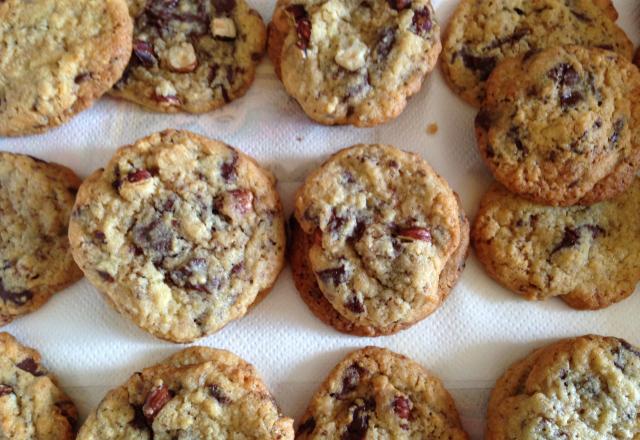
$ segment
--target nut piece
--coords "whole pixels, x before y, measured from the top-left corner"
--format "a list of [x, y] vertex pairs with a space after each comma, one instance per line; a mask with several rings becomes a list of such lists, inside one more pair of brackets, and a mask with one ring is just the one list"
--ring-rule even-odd
[[213, 18], [211, 22], [211, 31], [214, 37], [224, 39], [236, 39], [236, 27], [234, 21], [230, 18], [224, 17], [222, 18]]
[[195, 50], [192, 44], [184, 42], [170, 48], [167, 53], [167, 62], [168, 66], [172, 71], [180, 73], [188, 73], [194, 71], [196, 68], [198, 63]]
[[172, 394], [166, 385], [162, 385], [153, 389], [148, 396], [142, 408], [145, 417], [151, 424], [155, 417], [172, 398]]
[[350, 71], [356, 71], [365, 66], [367, 50], [367, 46], [358, 39], [357, 39], [350, 42], [348, 46], [344, 48], [341, 47], [337, 52], [335, 59], [336, 63], [342, 67]]

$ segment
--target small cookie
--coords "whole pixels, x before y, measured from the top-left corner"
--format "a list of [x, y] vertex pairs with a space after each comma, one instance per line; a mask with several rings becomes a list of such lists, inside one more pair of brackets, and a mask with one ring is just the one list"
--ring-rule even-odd
[[466, 255], [468, 226], [455, 194], [444, 180], [436, 174], [426, 162], [417, 156], [386, 145], [358, 145], [338, 152], [309, 177], [297, 193], [295, 215], [299, 228], [293, 223], [292, 260], [294, 279], [302, 297], [316, 315], [325, 322], [344, 332], [372, 336], [391, 334], [408, 327], [429, 315], [442, 303], [459, 275]]
[[481, 155], [496, 179], [511, 191], [543, 204], [569, 206], [577, 203], [590, 204], [611, 198], [628, 187], [640, 167], [640, 71], [625, 58], [610, 51], [573, 46], [552, 48], [523, 58], [505, 60], [492, 73], [486, 84], [487, 93], [475, 122], [476, 135]]
[[472, 238], [479, 259], [491, 277], [506, 287], [530, 300], [543, 300], [557, 295], [572, 307], [580, 309], [600, 309], [622, 300], [631, 295], [640, 279], [640, 218], [634, 214], [640, 211], [640, 179], [636, 178], [631, 187], [624, 193], [611, 200], [586, 207], [557, 208], [538, 205], [514, 195], [495, 183], [483, 198], [473, 227]]
[[79, 112], [91, 106], [93, 102], [109, 90], [122, 74], [131, 54], [132, 23], [124, 0], [6, 0], [0, 2], [0, 95], [0, 136], [17, 136], [42, 132], [63, 123]]
[[109, 392], [96, 409], [89, 416], [79, 432], [77, 440], [164, 439], [219, 439], [232, 438], [294, 440], [293, 420], [282, 416], [273, 398], [254, 367], [228, 351], [199, 347], [192, 347], [178, 353], [161, 363], [132, 375], [124, 385]]
[[41, 364], [41, 356], [36, 350], [22, 346], [9, 333], [0, 333], [0, 438], [15, 440], [70, 440], [75, 438], [75, 427], [78, 416], [75, 405], [64, 392], [59, 389], [56, 379]]
[[256, 68], [262, 57], [266, 42], [266, 29], [260, 15], [248, 6], [244, 0], [154, 0], [143, 2], [129, 0], [131, 13], [135, 21], [132, 59], [124, 75], [111, 92], [113, 96], [123, 98], [155, 111], [200, 113], [214, 110], [244, 95], [254, 80]]
[[374, 0], [370, 1], [352, 0], [279, 0], [270, 29], [269, 54], [288, 93], [295, 98], [309, 117], [323, 124], [352, 124], [358, 126], [372, 126], [383, 123], [398, 116], [406, 105], [408, 97], [418, 92], [426, 75], [433, 69], [441, 49], [439, 35], [440, 29], [430, 0]]
[[341, 439], [352, 440], [369, 438], [466, 440], [468, 436], [463, 429], [453, 400], [438, 378], [434, 376], [420, 365], [405, 356], [378, 347], [367, 347], [350, 354], [334, 368], [313, 397], [296, 432], [296, 439]]
[[446, 79], [453, 90], [470, 104], [479, 107], [485, 94], [485, 82], [496, 65], [505, 58], [516, 57], [530, 51], [542, 50], [555, 46], [572, 44], [610, 49], [631, 60], [633, 47], [627, 36], [614, 22], [618, 15], [610, 0], [537, 0], [531, 1], [511, 0], [461, 0], [449, 23], [443, 42], [442, 67]]
[[592, 335], [562, 340], [534, 351], [526, 357], [512, 365], [497, 382], [489, 401], [486, 440], [588, 439], [637, 439], [640, 435], [640, 350], [622, 339]]
[[73, 256], [89, 280], [110, 299], [116, 309], [155, 336], [175, 342], [187, 342], [217, 331], [230, 321], [242, 317], [250, 306], [270, 290], [283, 266], [285, 245], [284, 222], [280, 200], [275, 188], [275, 178], [249, 157], [226, 145], [185, 131], [168, 130], [150, 136], [118, 150], [104, 170], [97, 171], [81, 185], [69, 230]]
[[68, 224], [77, 191], [81, 181], [71, 170], [65, 167], [23, 155], [0, 152], [0, 239], [0, 326], [8, 323], [16, 317], [37, 310], [55, 293], [82, 278], [82, 273], [76, 265], [72, 257], [67, 236]]

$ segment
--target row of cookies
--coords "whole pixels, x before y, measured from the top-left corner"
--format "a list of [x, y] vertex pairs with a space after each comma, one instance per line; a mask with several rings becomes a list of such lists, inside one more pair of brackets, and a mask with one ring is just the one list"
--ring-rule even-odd
[[[25, 156], [6, 153], [0, 155], [0, 201], [3, 211], [0, 315], [3, 323], [41, 306], [52, 293], [79, 279], [82, 274], [105, 295], [116, 309], [155, 336], [176, 342], [188, 342], [217, 331], [231, 321], [242, 316], [270, 290], [283, 267], [286, 247], [285, 223], [274, 177], [248, 156], [224, 144], [189, 132], [166, 130], [119, 149], [107, 165], [82, 182], [68, 169]], [[359, 145], [339, 151], [309, 176], [297, 194], [291, 224], [290, 250], [295, 283], [306, 303], [319, 318], [341, 331], [362, 335], [383, 335], [400, 331], [432, 313], [449, 294], [464, 266], [469, 240], [469, 226], [458, 198], [448, 185], [422, 158], [387, 145]]]
[[[253, 366], [230, 352], [204, 347], [192, 347], [180, 351], [158, 364], [135, 373], [122, 385], [110, 391], [89, 415], [76, 434], [77, 410], [70, 398], [60, 389], [54, 376], [46, 370], [37, 351], [22, 346], [9, 334], [0, 332], [0, 435], [15, 440], [35, 438], [42, 440], [95, 440], [152, 438], [212, 439], [219, 438], [276, 439], [336, 439], [357, 440], [371, 438], [464, 440], [468, 438], [461, 423], [454, 401], [439, 379], [420, 365], [407, 357], [382, 348], [368, 347], [349, 353], [329, 374], [312, 398], [294, 434], [293, 420], [283, 415]], [[488, 406], [485, 438], [489, 440], [581, 438], [635, 439], [640, 433], [640, 350], [622, 339], [591, 335], [559, 341], [538, 349], [509, 367], [495, 385]]]

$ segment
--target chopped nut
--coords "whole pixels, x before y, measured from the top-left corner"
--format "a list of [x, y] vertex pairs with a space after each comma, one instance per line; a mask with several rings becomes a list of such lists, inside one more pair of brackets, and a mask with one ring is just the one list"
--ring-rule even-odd
[[154, 388], [149, 394], [142, 408], [145, 418], [151, 423], [156, 416], [168, 402], [173, 397], [171, 392], [166, 385], [161, 385], [161, 386]]
[[211, 31], [214, 37], [218, 38], [227, 39], [236, 39], [236, 27], [233, 20], [231, 18], [223, 17], [221, 18], [213, 18], [211, 22]]
[[365, 65], [366, 61], [367, 46], [363, 44], [360, 40], [354, 40], [347, 47], [339, 49], [335, 57], [335, 62], [342, 67], [350, 71], [357, 71]]
[[185, 42], [170, 48], [167, 52], [167, 62], [171, 70], [181, 73], [188, 73], [194, 71], [196, 68], [198, 63], [196, 54], [193, 45]]

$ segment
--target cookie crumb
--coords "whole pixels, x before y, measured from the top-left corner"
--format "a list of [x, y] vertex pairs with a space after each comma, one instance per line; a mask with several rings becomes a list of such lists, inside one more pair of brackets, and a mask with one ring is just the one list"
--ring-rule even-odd
[[439, 128], [437, 123], [430, 123], [427, 127], [427, 129], [426, 130], [429, 135], [434, 135], [438, 132]]

